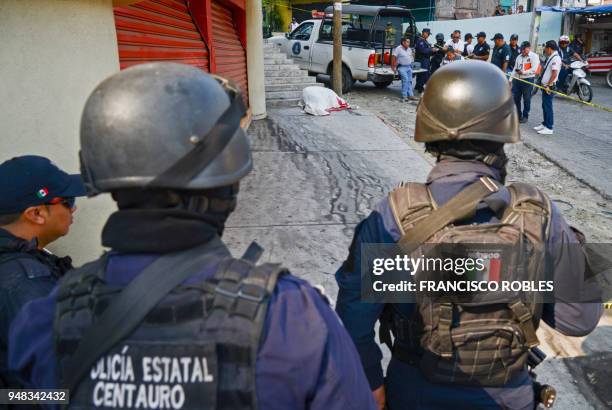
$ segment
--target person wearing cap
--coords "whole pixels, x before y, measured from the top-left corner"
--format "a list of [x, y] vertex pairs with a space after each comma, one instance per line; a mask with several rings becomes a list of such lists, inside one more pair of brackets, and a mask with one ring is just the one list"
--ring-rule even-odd
[[518, 44], [518, 34], [512, 34], [510, 38], [510, 42], [509, 45], [511, 53], [510, 55], [510, 59], [508, 65], [508, 71], [511, 72], [513, 71], [515, 65], [516, 59], [520, 53], [520, 48]]
[[468, 58], [473, 53], [474, 49], [474, 45], [472, 44], [473, 40], [473, 37], [471, 33], [466, 33], [464, 37], [464, 48], [462, 52], [462, 56]]
[[[362, 290], [370, 286], [369, 261], [381, 254], [385, 258], [402, 255], [396, 243], [412, 248], [413, 241], [434, 243], [442, 237], [460, 241], [461, 236], [482, 224], [533, 233], [549, 246], [565, 244], [554, 248], [553, 261], [568, 260], [553, 267], [555, 283], [567, 283], [581, 293], [580, 287], [588, 273], [584, 254], [579, 250], [579, 239], [566, 222], [555, 203], [536, 187], [522, 183], [505, 186], [507, 157], [505, 145], [520, 142], [520, 128], [507, 78], [496, 68], [485, 62], [470, 61], [441, 67], [430, 79], [416, 112], [415, 138], [436, 161], [424, 183], [405, 182], [383, 197], [368, 216], [357, 225], [346, 258], [335, 274], [339, 290], [335, 308], [357, 347], [366, 376], [382, 410], [385, 401], [389, 409], [443, 410], [448, 409], [536, 409], [533, 382], [524, 361], [516, 362], [508, 357], [511, 349], [524, 359], [528, 349], [523, 338], [526, 332], [535, 339], [535, 329], [519, 324], [515, 315], [512, 321], [509, 342], [494, 310], [509, 308], [504, 304], [480, 311], [472, 305], [454, 306], [445, 310], [445, 330], [443, 326], [441, 307], [427, 303], [427, 295], [415, 304], [413, 300], [388, 300], [408, 291], [378, 293], [375, 301], [363, 300]], [[576, 303], [558, 301], [541, 305], [543, 313], [521, 314], [522, 323], [532, 322], [536, 328], [540, 319], [563, 334], [573, 336], [586, 335], [595, 328], [603, 312], [601, 303]], [[483, 183], [484, 177], [489, 195], [449, 222], [442, 215], [453, 212], [446, 204], [453, 203], [463, 207], [464, 201], [452, 201], [471, 185]], [[402, 275], [396, 271], [385, 281], [386, 271], [373, 280], [396, 284], [409, 279], [416, 273], [409, 267]], [[377, 338], [391, 347], [392, 358], [385, 361]], [[598, 289], [584, 287], [589, 302], [601, 299]], [[501, 376], [496, 382], [490, 380], [493, 372]], [[487, 336], [461, 337], [470, 334]], [[503, 339], [488, 338], [494, 334]], [[382, 363], [388, 363], [385, 373]]]
[[561, 58], [562, 64], [557, 84], [559, 88], [563, 91], [565, 91], [566, 85], [566, 79], [569, 72], [569, 67], [572, 62], [576, 60], [582, 61], [582, 57], [570, 46], [569, 36], [565, 35], [561, 35], [559, 39], [558, 48], [557, 52], [560, 58]]
[[455, 53], [461, 55], [464, 49], [465, 44], [463, 40], [461, 38], [461, 31], [459, 30], [454, 30], [451, 34], [451, 38], [446, 42], [445, 47], [445, 51], [449, 49], [451, 46]]
[[541, 85], [547, 89], [542, 92], [543, 123], [533, 128], [540, 134], [545, 135], [553, 135], [554, 117], [553, 103], [554, 93], [549, 91], [554, 89], [557, 82], [562, 65], [562, 60], [558, 53], [558, 48], [557, 44], [554, 40], [550, 40], [545, 43], [544, 53], [547, 57], [542, 70], [541, 79]]
[[484, 61], [488, 61], [490, 53], [490, 46], [486, 40], [486, 32], [480, 32], [476, 34], [477, 42], [474, 47], [472, 55], [469, 57], [472, 59]]
[[[89, 195], [108, 194], [119, 209], [108, 218], [102, 233], [102, 244], [111, 251], [66, 275], [49, 295], [27, 305], [15, 320], [10, 333], [9, 364], [34, 388], [69, 388], [71, 409], [128, 408], [201, 410], [212, 409], [250, 409], [375, 410], [375, 404], [353, 343], [322, 293], [278, 264], [257, 262], [264, 250], [253, 242], [240, 257], [234, 257], [222, 239], [226, 221], [236, 208], [240, 181], [252, 170], [253, 162], [245, 127], [247, 111], [240, 90], [233, 83], [189, 65], [163, 62], [137, 65], [114, 74], [100, 83], [87, 99], [81, 119], [80, 136], [81, 170]], [[129, 100], [130, 110], [115, 109]]]
[[66, 271], [72, 268], [70, 257], [58, 257], [45, 250], [46, 246], [68, 233], [76, 210], [75, 199], [86, 194], [80, 175], [70, 175], [60, 169], [48, 159], [38, 156], [29, 155], [10, 159], [0, 165], [0, 379], [6, 385], [14, 387], [20, 385], [7, 368], [7, 352], [9, 327], [16, 315], [27, 302], [47, 295]]
[[492, 39], [495, 45], [493, 49], [491, 59], [491, 63], [500, 68], [505, 74], [508, 70], [509, 62], [510, 62], [511, 52], [510, 48], [506, 42], [505, 42], [503, 34], [497, 32]]
[[540, 65], [540, 60], [538, 55], [531, 51], [531, 47], [529, 41], [524, 41], [521, 46], [521, 52], [516, 59], [512, 75], [516, 78], [512, 82], [512, 91], [519, 118], [519, 123], [527, 123], [529, 115], [534, 79]]
[[415, 47], [415, 60], [421, 64], [421, 68], [427, 71], [418, 73], [416, 77], [416, 83], [415, 90], [420, 93], [422, 93], [429, 77], [430, 64], [431, 56], [435, 49], [432, 46], [428, 41], [428, 39], [431, 34], [430, 28], [423, 28], [421, 36], [417, 37]]

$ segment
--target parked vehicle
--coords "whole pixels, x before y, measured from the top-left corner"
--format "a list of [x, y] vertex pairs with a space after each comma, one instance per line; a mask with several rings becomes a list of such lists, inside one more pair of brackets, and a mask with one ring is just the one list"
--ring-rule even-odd
[[[414, 19], [409, 9], [398, 6], [343, 5], [342, 40], [343, 44], [342, 55], [343, 66], [342, 71], [343, 92], [349, 92], [355, 81], [371, 81], [378, 87], [388, 87], [396, 77], [390, 66], [393, 48], [399, 45], [402, 37], [407, 35], [411, 40], [411, 45], [414, 46], [416, 31]], [[325, 17], [321, 19], [313, 19], [304, 21], [294, 30], [284, 36], [273, 37], [268, 40], [276, 44], [303, 69], [308, 70], [310, 74], [332, 74], [333, 48], [332, 22], [333, 14], [332, 6], [325, 9]]]
[[593, 97], [593, 91], [590, 83], [587, 79], [587, 72], [588, 63], [581, 61], [573, 61], [569, 67], [569, 72], [565, 80], [565, 84], [561, 85], [565, 93], [569, 95], [576, 93], [581, 101], [590, 102]]

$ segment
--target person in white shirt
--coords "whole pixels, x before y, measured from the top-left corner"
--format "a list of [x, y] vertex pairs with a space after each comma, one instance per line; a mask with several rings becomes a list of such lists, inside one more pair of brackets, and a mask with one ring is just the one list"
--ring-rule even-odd
[[[527, 123], [529, 114], [534, 80], [538, 68], [540, 64], [539, 56], [535, 53], [531, 51], [531, 47], [529, 41], [524, 41], [521, 45], [521, 50], [516, 59], [512, 76], [516, 78], [512, 82], [512, 91], [515, 104], [519, 115], [520, 123]], [[523, 102], [523, 107], [521, 107], [521, 99]]]
[[474, 45], [472, 44], [473, 40], [473, 35], [470, 33], [466, 33], [464, 37], [464, 47], [462, 51], [462, 56], [468, 58], [473, 54], [474, 49]]
[[393, 55], [391, 63], [392, 68], [395, 73], [399, 74], [402, 84], [401, 97], [402, 101], [413, 100], [418, 100], [418, 98], [414, 96], [412, 84], [412, 64], [414, 60], [412, 50], [410, 47], [410, 39], [406, 37], [403, 37], [400, 45], [393, 49]]
[[464, 49], [465, 43], [461, 39], [461, 34], [460, 30], [456, 30], [451, 34], [451, 38], [446, 42], [444, 49], [446, 51], [451, 46], [455, 53], [461, 55]]
[[299, 24], [296, 19], [297, 18], [293, 18], [289, 26], [289, 32], [293, 32], [299, 25]]
[[545, 45], [545, 52], [547, 59], [544, 65], [541, 83], [547, 89], [542, 91], [543, 124], [534, 128], [539, 134], [548, 135], [552, 135], [554, 122], [553, 113], [553, 100], [554, 94], [550, 90], [555, 86], [562, 64], [561, 58], [557, 52], [558, 48], [557, 43], [553, 40], [549, 40]]

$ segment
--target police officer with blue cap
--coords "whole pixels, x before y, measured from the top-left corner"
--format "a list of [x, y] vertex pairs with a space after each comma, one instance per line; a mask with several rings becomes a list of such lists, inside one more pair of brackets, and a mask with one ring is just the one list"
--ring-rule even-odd
[[75, 198], [86, 194], [80, 175], [70, 175], [60, 169], [48, 159], [40, 156], [29, 155], [10, 159], [0, 165], [0, 383], [13, 387], [20, 385], [7, 369], [7, 353], [9, 326], [21, 308], [29, 301], [47, 295], [62, 275], [72, 267], [70, 257], [58, 257], [45, 250], [46, 246], [68, 233], [76, 209]]
[[69, 388], [71, 408], [280, 409], [374, 409], [374, 403], [352, 341], [324, 297], [307, 283], [276, 264], [256, 264], [262, 249], [252, 243], [241, 259], [233, 258], [221, 239], [225, 222], [236, 206], [239, 181], [250, 172], [253, 163], [247, 138], [243, 127], [246, 113], [242, 95], [232, 83], [191, 66], [171, 63], [150, 63], [129, 68], [104, 80], [87, 99], [81, 122], [81, 169], [89, 194], [110, 193], [119, 208], [104, 225], [102, 244], [111, 249], [99, 259], [68, 273], [48, 297], [29, 304], [15, 321], [10, 340], [10, 364], [33, 388]]
[[427, 71], [417, 74], [417, 80], [415, 88], [416, 92], [422, 93], [425, 85], [429, 79], [430, 63], [431, 56], [434, 50], [432, 46], [427, 40], [431, 34], [431, 30], [428, 28], [423, 28], [421, 36], [417, 37], [415, 45], [415, 60], [421, 64], [421, 68]]
[[[527, 363], [533, 366], [539, 362], [530, 359], [534, 355], [540, 358], [536, 330], [540, 319], [559, 332], [571, 336], [585, 336], [594, 329], [602, 314], [599, 285], [587, 283], [588, 267], [582, 244], [583, 236], [569, 226], [554, 203], [536, 187], [521, 182], [505, 186], [507, 156], [503, 145], [520, 141], [518, 115], [504, 74], [491, 64], [477, 61], [451, 63], [439, 69], [430, 79], [417, 111], [415, 137], [437, 161], [425, 183], [404, 183], [394, 190], [376, 206], [373, 212], [356, 227], [347, 259], [335, 274], [339, 288], [336, 309], [357, 347], [371, 388], [381, 408], [396, 409], [534, 409], [539, 400], [549, 405], [554, 398], [549, 387], [534, 384]], [[375, 303], [361, 302], [363, 278], [370, 274], [362, 271], [362, 256], [375, 244], [399, 244], [410, 256], [420, 255], [421, 243], [443, 243], [445, 237], [474, 246], [485, 237], [499, 245], [509, 232], [504, 241], [545, 245], [551, 252], [552, 265], [546, 265], [532, 252], [526, 259], [531, 274], [545, 269], [554, 274], [555, 291], [565, 295], [585, 293], [586, 298], [575, 299], [564, 297], [542, 304], [527, 305], [518, 299], [509, 303], [465, 304], [417, 299], [417, 303], [383, 303], [380, 295]], [[381, 350], [375, 339], [375, 327], [379, 320], [379, 339], [391, 347], [392, 357], [384, 379]], [[404, 277], [393, 277], [395, 285], [415, 273], [409, 270]]]

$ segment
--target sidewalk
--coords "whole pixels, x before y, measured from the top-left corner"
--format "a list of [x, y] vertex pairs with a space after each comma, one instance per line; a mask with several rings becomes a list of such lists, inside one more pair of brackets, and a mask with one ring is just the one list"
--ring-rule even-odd
[[242, 182], [238, 208], [228, 222], [224, 237], [230, 243], [235, 254], [240, 254], [253, 239], [265, 248], [264, 261], [281, 261], [296, 275], [323, 286], [332, 299], [336, 298], [337, 288], [333, 275], [347, 255], [354, 228], [387, 193], [394, 186], [405, 180], [424, 180], [430, 167], [419, 153], [399, 139], [396, 134], [373, 114], [362, 110], [337, 112], [327, 117], [306, 116], [299, 108], [269, 110], [267, 119], [253, 123], [249, 131], [254, 155], [254, 171]]

